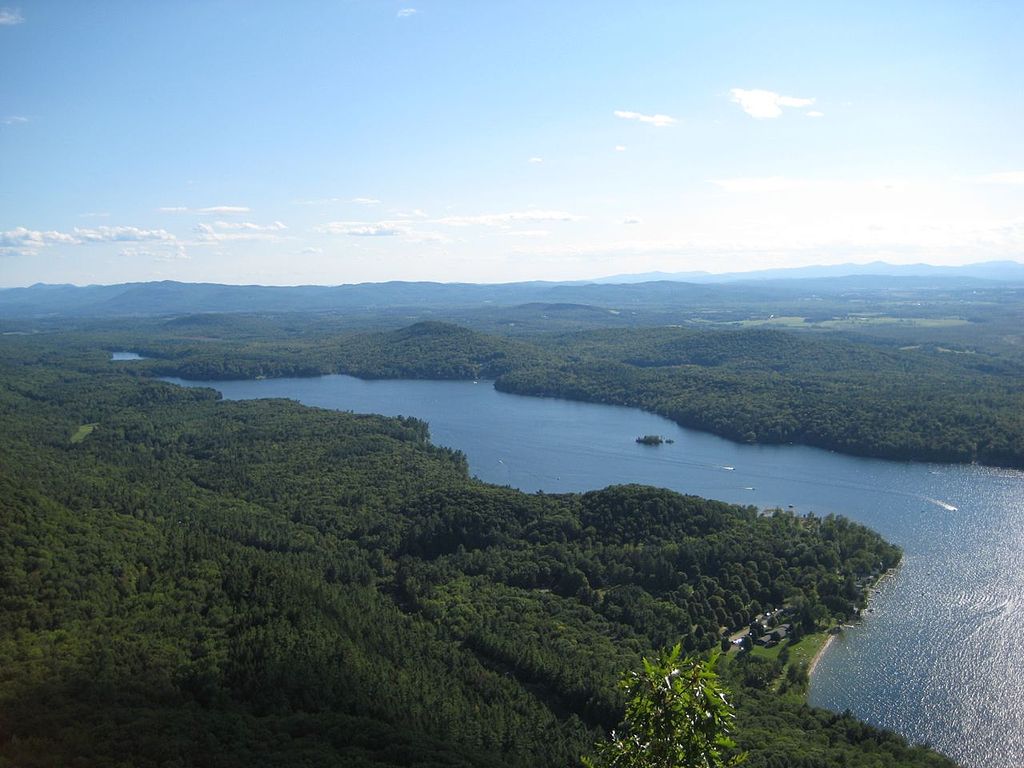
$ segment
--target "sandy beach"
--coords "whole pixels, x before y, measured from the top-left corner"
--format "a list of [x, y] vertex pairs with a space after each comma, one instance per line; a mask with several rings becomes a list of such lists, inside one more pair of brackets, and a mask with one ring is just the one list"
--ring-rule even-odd
[[812, 677], [818, 663], [837, 636], [837, 635], [831, 633], [813, 658], [808, 668], [808, 677]]

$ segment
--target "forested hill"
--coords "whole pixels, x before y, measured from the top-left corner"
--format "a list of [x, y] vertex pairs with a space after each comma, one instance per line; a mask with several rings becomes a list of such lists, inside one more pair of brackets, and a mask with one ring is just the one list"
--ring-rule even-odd
[[893, 459], [977, 463], [1024, 468], [1024, 365], [979, 354], [951, 354], [948, 350], [919, 347], [886, 347], [835, 336], [816, 336], [764, 329], [704, 332], [680, 329], [632, 329], [594, 332], [538, 341], [544, 351], [560, 350], [561, 361], [517, 368], [497, 379], [496, 386], [504, 391], [635, 406], [666, 416], [684, 426], [706, 430], [741, 442], [798, 443], [853, 454]]
[[666, 416], [681, 424], [745, 442], [806, 444], [852, 454], [898, 459], [980, 463], [1024, 468], [1024, 363], [980, 352], [955, 352], [940, 346], [871, 343], [842, 336], [763, 329], [629, 328], [511, 338], [488, 335], [446, 323], [422, 322], [399, 330], [355, 333], [320, 330], [313, 320], [290, 319], [288, 329], [268, 328], [263, 336], [237, 332], [234, 318], [195, 316], [154, 323], [137, 331], [84, 337], [82, 345], [128, 345], [156, 358], [136, 367], [157, 374], [205, 380], [347, 373], [363, 377], [496, 379], [495, 387], [508, 392], [635, 406]]
[[975, 266], [979, 269], [944, 272], [936, 269], [885, 275], [885, 264], [872, 273], [848, 264], [844, 269], [827, 268], [821, 271], [780, 270], [761, 279], [733, 275], [727, 284], [708, 284], [706, 275], [683, 275], [689, 282], [668, 276], [654, 276], [640, 283], [624, 275], [620, 280], [563, 282], [530, 281], [500, 284], [417, 282], [398, 281], [327, 286], [319, 285], [291, 286], [235, 285], [165, 281], [83, 286], [38, 284], [28, 287], [0, 289], [0, 318], [52, 317], [166, 316], [211, 312], [350, 312], [395, 309], [442, 309], [499, 306], [511, 307], [532, 302], [575, 303], [634, 309], [656, 306], [691, 306], [696, 302], [720, 308], [738, 303], [791, 301], [806, 294], [837, 296], [853, 291], [885, 294], [894, 290], [931, 293], [950, 291], [972, 300], [971, 293], [1024, 287], [1024, 267], [1010, 262]]
[[539, 352], [535, 346], [518, 341], [485, 335], [452, 324], [426, 321], [395, 330], [356, 333], [296, 335], [283, 340], [264, 337], [237, 339], [231, 337], [195, 338], [195, 332], [209, 332], [208, 317], [201, 316], [171, 320], [153, 335], [137, 335], [129, 342], [156, 359], [142, 367], [154, 373], [203, 380], [225, 380], [235, 378], [309, 376], [340, 372], [367, 378], [407, 378], [462, 379], [493, 378], [537, 361]]
[[[679, 640], [694, 652], [718, 646], [723, 633], [770, 607], [787, 606], [796, 634], [851, 613], [863, 599], [862, 585], [900, 556], [876, 534], [842, 519], [773, 515], [644, 487], [626, 486], [580, 495], [530, 495], [469, 480], [462, 455], [430, 445], [422, 422], [312, 410], [287, 401], [221, 402], [210, 390], [188, 390], [134, 376], [113, 364], [102, 370], [84, 350], [38, 349], [30, 338], [0, 340], [0, 557], [0, 766], [559, 766], [572, 765], [622, 714], [615, 680], [651, 649]], [[844, 716], [812, 710], [803, 705], [798, 674], [777, 691], [771, 662], [733, 658], [725, 670], [740, 712], [739, 740], [753, 766], [949, 766], [948, 760]]]

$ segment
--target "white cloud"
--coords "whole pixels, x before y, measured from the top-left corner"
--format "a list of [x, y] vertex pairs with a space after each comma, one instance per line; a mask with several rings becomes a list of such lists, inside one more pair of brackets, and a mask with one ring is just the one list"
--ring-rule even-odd
[[806, 111], [805, 116], [813, 118], [819, 118], [824, 117], [824, 113], [816, 110]]
[[665, 127], [677, 123], [676, 119], [667, 115], [661, 114], [648, 115], [630, 111], [616, 110], [613, 115], [622, 119], [635, 120], [644, 123], [650, 124], [656, 127]]
[[149, 258], [155, 261], [168, 262], [187, 260], [191, 258], [185, 250], [183, 246], [179, 245], [175, 248], [159, 250], [155, 250], [133, 247], [127, 247], [121, 250], [119, 254], [122, 258], [141, 259]]
[[616, 145], [614, 148], [616, 152], [625, 152], [628, 148], [624, 145]]
[[7, 125], [19, 125], [29, 123], [29, 118], [18, 115], [12, 115], [0, 119], [0, 124]]
[[215, 230], [213, 226], [201, 222], [194, 227], [194, 231], [198, 236], [199, 240], [209, 242], [220, 240], [222, 234]]
[[[450, 243], [454, 241], [447, 235], [439, 232], [421, 229], [416, 226], [425, 223], [435, 223], [422, 218], [415, 220], [407, 218], [400, 220], [363, 221], [343, 221], [331, 222], [315, 227], [314, 231], [324, 234], [371, 238], [400, 238], [403, 242], [412, 244], [435, 243]], [[415, 213], [425, 216], [420, 210]]]
[[528, 162], [532, 164], [542, 164], [543, 162], [543, 158], [541, 157], [535, 156], [530, 158], [529, 157]]
[[201, 214], [234, 214], [249, 213], [251, 208], [244, 206], [221, 205], [219, 206], [212, 206], [198, 209], [197, 212]]
[[321, 205], [341, 203], [353, 203], [361, 205], [376, 205], [381, 203], [380, 199], [369, 197], [361, 197], [350, 198], [333, 197], [309, 199], [301, 199], [293, 200], [291, 204], [298, 205]]
[[156, 261], [166, 262], [183, 261], [187, 261], [192, 258], [182, 246], [172, 251], [164, 251], [153, 254], [153, 259]]
[[25, 20], [19, 9], [7, 8], [0, 8], [0, 26], [11, 26], [21, 24]]
[[812, 105], [816, 99], [786, 96], [770, 91], [758, 89], [748, 90], [735, 88], [730, 91], [733, 102], [739, 104], [743, 111], [758, 119], [778, 118], [782, 113], [782, 107], [804, 107]]
[[120, 250], [118, 256], [125, 258], [136, 258], [155, 257], [156, 253], [148, 250], [135, 247], [127, 247]]
[[217, 221], [213, 223], [213, 227], [223, 230], [240, 230], [252, 232], [275, 232], [287, 229], [286, 225], [279, 221], [275, 221], [267, 225], [262, 225], [250, 222], [233, 222]]
[[0, 247], [9, 248], [34, 248], [57, 244], [73, 244], [77, 242], [72, 235], [56, 231], [44, 231], [30, 230], [24, 227], [18, 227], [12, 230], [0, 232]]
[[644, 221], [640, 218], [635, 216], [628, 216], [623, 219], [622, 223], [626, 225], [635, 225], [640, 224]]
[[557, 210], [526, 210], [500, 213], [484, 214], [472, 216], [451, 216], [437, 219], [436, 223], [457, 227], [477, 225], [493, 227], [507, 227], [517, 222], [533, 222], [556, 221], [567, 222], [580, 221], [583, 217]]
[[394, 215], [400, 218], [420, 218], [418, 219], [428, 218], [428, 214], [421, 209], [416, 208], [411, 211], [398, 211], [394, 212]]
[[408, 230], [402, 223], [398, 222], [383, 221], [374, 223], [370, 222], [341, 221], [328, 223], [316, 228], [316, 231], [328, 234], [364, 237], [388, 237], [406, 234]]
[[174, 235], [163, 229], [148, 230], [130, 226], [102, 226], [95, 228], [74, 228], [72, 235], [76, 242], [83, 243], [114, 242], [159, 241], [170, 242], [177, 240]]
[[1024, 171], [1008, 171], [988, 174], [976, 177], [975, 181], [985, 184], [1016, 185], [1024, 185]]
[[370, 224], [372, 225], [350, 227], [344, 233], [350, 236], [383, 237], [396, 236], [404, 234], [406, 230], [400, 227], [384, 224]]
[[216, 221], [212, 223], [198, 223], [194, 229], [197, 234], [197, 240], [202, 243], [214, 243], [236, 241], [272, 241], [280, 239], [278, 233], [288, 228], [280, 220], [267, 225], [262, 225], [250, 222], [234, 222]]
[[345, 202], [345, 199], [336, 197], [332, 197], [330, 198], [307, 199], [293, 200], [291, 204], [300, 205], [321, 205], [334, 203]]
[[158, 211], [164, 213], [195, 213], [205, 215], [232, 215], [236, 214], [249, 213], [251, 209], [245, 206], [222, 205], [194, 209], [186, 206], [165, 206], [158, 208]]
[[418, 13], [417, 9], [413, 8], [403, 8], [398, 11], [396, 15], [399, 18], [407, 18], [417, 14]]
[[24, 227], [20, 227], [0, 233], [0, 253], [4, 254], [33, 255], [45, 247], [57, 245], [79, 245], [99, 243], [126, 242], [146, 242], [177, 243], [175, 236], [166, 230], [160, 229], [149, 230], [130, 226], [104, 226], [93, 228], [75, 228], [70, 232], [30, 230]]

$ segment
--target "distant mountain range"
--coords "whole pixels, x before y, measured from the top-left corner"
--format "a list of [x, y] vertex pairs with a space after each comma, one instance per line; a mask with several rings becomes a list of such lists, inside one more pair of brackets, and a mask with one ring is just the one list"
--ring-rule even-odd
[[877, 261], [865, 264], [818, 265], [803, 267], [770, 269], [744, 272], [712, 273], [704, 271], [671, 273], [661, 272], [616, 275], [597, 279], [588, 282], [607, 284], [638, 283], [654, 281], [678, 281], [698, 283], [714, 283], [761, 280], [831, 278], [857, 276], [890, 276], [913, 277], [941, 276], [950, 277], [970, 277], [988, 280], [1024, 282], [1024, 263], [1012, 261], [992, 261], [959, 266], [937, 266], [923, 263], [903, 265]]
[[0, 318], [136, 316], [168, 315], [205, 312], [384, 311], [401, 308], [418, 309], [514, 306], [532, 303], [633, 307], [691, 302], [785, 298], [807, 293], [830, 294], [848, 291], [937, 288], [952, 289], [999, 283], [1024, 283], [1024, 264], [1004, 261], [953, 267], [884, 264], [822, 266], [728, 274], [694, 273], [652, 273], [614, 276], [590, 281], [486, 284], [417, 282], [366, 283], [334, 286], [249, 286], [167, 281], [86, 286], [39, 284], [24, 288], [0, 289]]

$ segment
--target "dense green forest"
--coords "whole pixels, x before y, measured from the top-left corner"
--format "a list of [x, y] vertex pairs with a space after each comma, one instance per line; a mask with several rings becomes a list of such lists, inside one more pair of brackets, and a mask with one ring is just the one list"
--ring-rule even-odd
[[[502, 391], [641, 407], [688, 426], [744, 442], [805, 444], [846, 453], [894, 459], [978, 463], [1024, 468], [1024, 361], [992, 351], [955, 349], [931, 342], [918, 344], [759, 327], [704, 329], [690, 327], [628, 328], [533, 334], [514, 337], [491, 335], [447, 323], [425, 321], [394, 330], [340, 330], [321, 315], [296, 315], [257, 317], [201, 315], [141, 322], [132, 332], [101, 326], [72, 338], [102, 366], [106, 361], [98, 347], [136, 349], [153, 358], [134, 368], [154, 374], [204, 380], [346, 373], [367, 378], [493, 379]], [[71, 343], [67, 333], [43, 333], [28, 337], [37, 348], [45, 348], [47, 337]]]
[[589, 332], [539, 340], [544, 351], [561, 350], [561, 360], [517, 368], [498, 377], [495, 385], [504, 391], [635, 406], [666, 416], [676, 422], [744, 442], [799, 443], [854, 454], [896, 459], [981, 463], [1017, 467], [1024, 466], [1024, 365], [993, 356], [949, 353], [918, 348], [888, 348], [835, 336], [811, 336], [776, 330], [699, 331], [680, 329], [634, 329]]
[[[212, 390], [181, 389], [132, 372], [84, 337], [4, 336], [0, 350], [0, 766], [227, 766], [561, 766], [574, 764], [622, 715], [623, 700], [614, 683], [644, 655], [677, 641], [694, 654], [709, 651], [763, 610], [786, 606], [797, 635], [851, 615], [864, 602], [863, 583], [898, 561], [900, 553], [871, 531], [843, 519], [771, 514], [635, 485], [575, 495], [529, 495], [471, 480], [461, 454], [431, 446], [423, 422], [321, 411], [286, 401], [221, 402]], [[779, 663], [733, 653], [723, 671], [739, 711], [737, 741], [752, 766], [947, 766], [948, 760], [848, 717], [806, 707], [799, 673], [778, 686]], [[471, 365], [502, 366], [520, 352], [515, 345], [467, 347], [463, 330], [421, 328], [363, 340], [387, 371], [448, 338]], [[256, 345], [247, 359], [210, 344], [209, 359], [192, 350], [176, 358], [154, 341], [164, 360], [200, 365], [203, 359], [270, 361]]]

